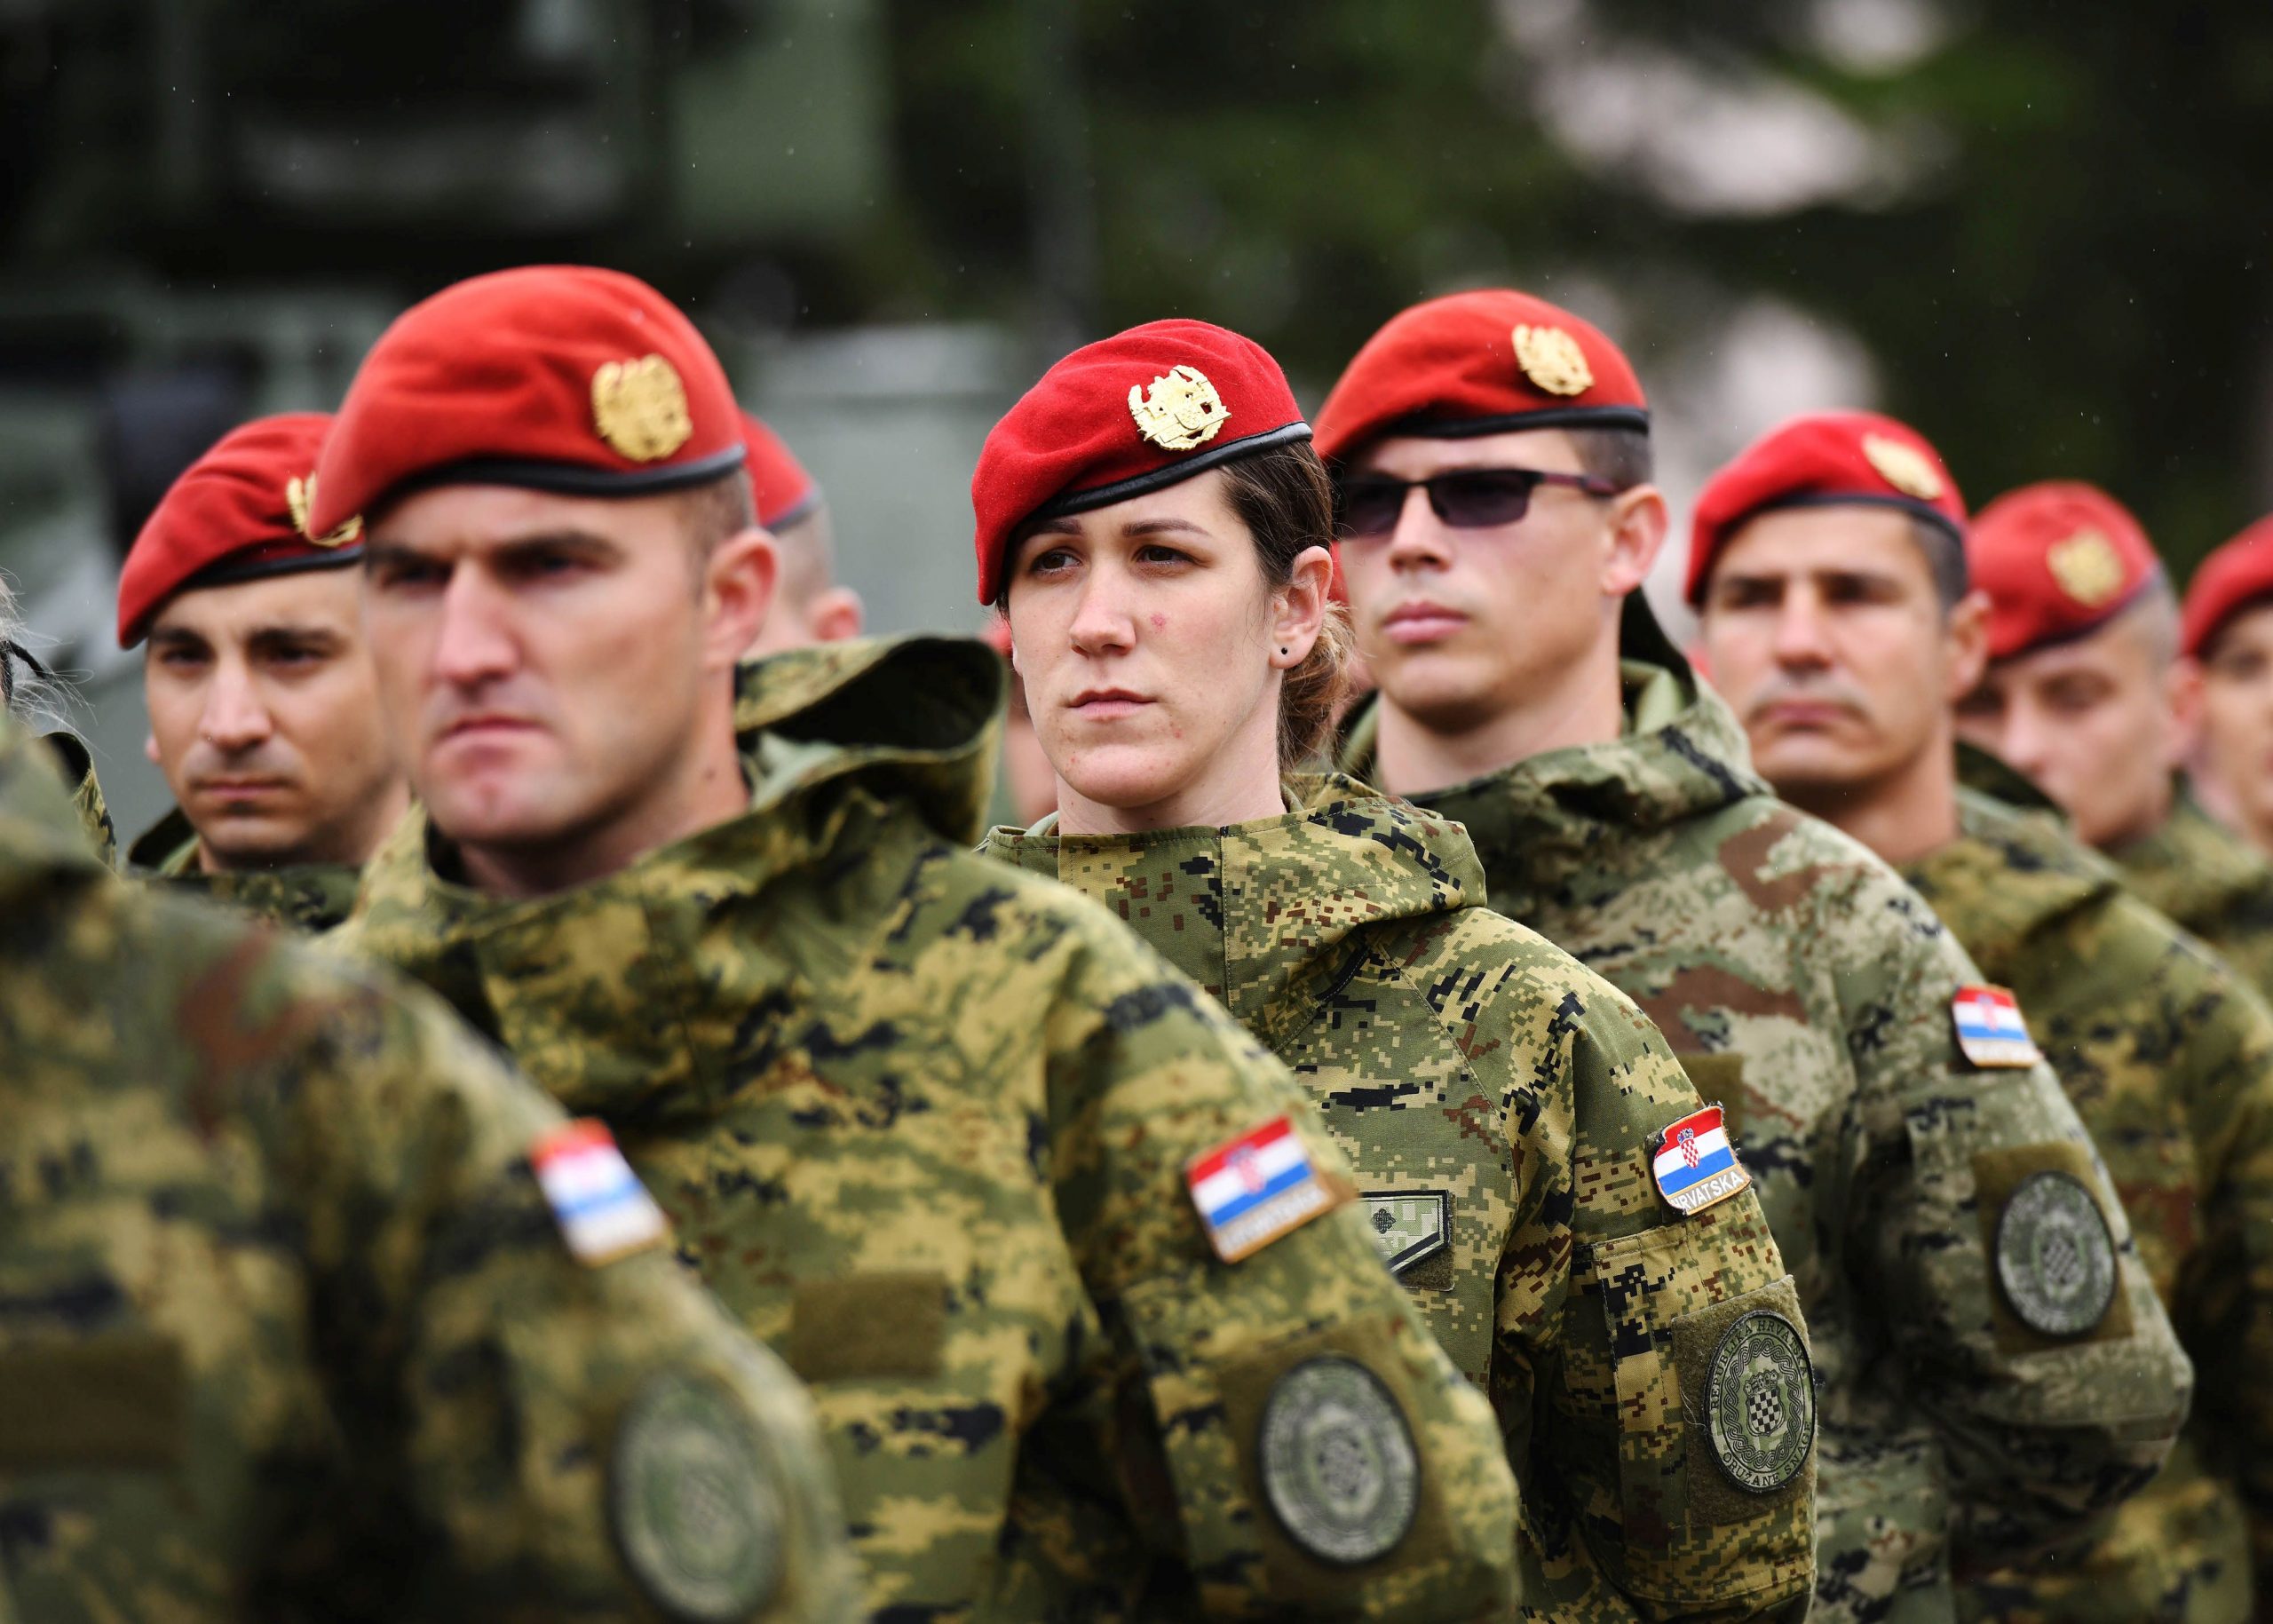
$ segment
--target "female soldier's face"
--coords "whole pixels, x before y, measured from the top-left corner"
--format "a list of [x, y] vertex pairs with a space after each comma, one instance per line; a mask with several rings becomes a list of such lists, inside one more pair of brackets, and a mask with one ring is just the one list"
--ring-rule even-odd
[[1267, 584], [1250, 532], [1231, 506], [1223, 473], [1212, 470], [1176, 485], [1090, 511], [1041, 522], [1013, 547], [1007, 598], [1014, 654], [1039, 740], [1060, 782], [1059, 809], [1068, 833], [1239, 822], [1278, 812], [1277, 712], [1282, 672], [1305, 657], [1316, 638], [1316, 619], [1288, 600], [1303, 595]]

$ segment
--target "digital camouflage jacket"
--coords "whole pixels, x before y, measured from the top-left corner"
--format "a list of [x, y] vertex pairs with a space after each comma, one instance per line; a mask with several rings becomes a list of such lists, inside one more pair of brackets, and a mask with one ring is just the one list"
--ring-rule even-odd
[[803, 649], [747, 668], [739, 713], [751, 809], [588, 887], [533, 902], [495, 902], [450, 879], [452, 852], [416, 815], [371, 867], [347, 940], [432, 982], [574, 1112], [605, 1117], [677, 1227], [679, 1250], [728, 1307], [812, 1383], [878, 1620], [1097, 1620], [1210, 1615], [1461, 1619], [1505, 1606], [1514, 1587], [1515, 1492], [1487, 1405], [1460, 1375], [1378, 1260], [1360, 1208], [1345, 1201], [1233, 1264], [1218, 1259], [1184, 1169], [1240, 1137], [1285, 1121], [1275, 1153], [1307, 1153], [1280, 1171], [1308, 1192], [1347, 1192], [1350, 1172], [1291, 1077], [1208, 999], [1086, 901], [973, 853], [1004, 682], [1000, 659], [977, 641], [915, 639]]
[[531, 1153], [565, 1132], [558, 1110], [496, 1063], [423, 993], [384, 986], [220, 912], [124, 884], [97, 864], [44, 750], [3, 716], [0, 724], [0, 1462], [7, 1560], [0, 1567], [0, 1616], [28, 1620], [741, 1619], [837, 1624], [858, 1601], [812, 1406], [781, 1364], [733, 1328], [657, 1244], [615, 1261], [579, 1262], [532, 1173]]
[[1803, 1613], [1811, 1587], [1814, 1399], [1795, 1299], [1754, 1197], [1737, 1169], [1688, 1199], [1721, 1198], [1685, 1218], [1652, 1182], [1651, 1159], [1665, 1129], [1693, 1120], [1703, 1105], [1652, 1027], [1628, 999], [1556, 948], [1480, 905], [1484, 878], [1463, 830], [1338, 776], [1291, 785], [1296, 811], [1273, 820], [1120, 836], [994, 830], [986, 850], [1029, 871], [1060, 878], [1104, 905], [1225, 1005], [1307, 1084], [1358, 1176], [1378, 1246], [1462, 1368], [1494, 1401], [1524, 1497], [1526, 1610], [1566, 1620]]
[[2207, 943], [2251, 980], [2261, 994], [2273, 996], [2273, 864], [2240, 836], [2218, 822], [2182, 788], [2166, 819], [2155, 833], [2109, 852], [2129, 886], [2150, 906]]
[[[1683, 669], [1629, 661], [1624, 669], [1628, 730], [1616, 742], [1548, 752], [1481, 779], [1415, 797], [1468, 827], [1483, 862], [1493, 907], [1535, 929], [1629, 994], [1670, 1039], [1704, 1098], [1725, 1105], [1808, 1321], [1819, 1393], [1817, 1604], [1820, 1620], [1947, 1619], [1952, 1572], [2009, 1560], [2073, 1531], [2136, 1488], [2163, 1461], [2184, 1414], [2191, 1374], [2117, 1212], [2110, 1218], [2126, 1312], [2075, 1343], [2047, 1351], [2016, 1344], [1992, 1286], [1992, 1234], [2006, 1192], [2030, 1171], [2061, 1168], [2102, 1196], [2106, 1180], [2078, 1116], [2047, 1067], [1973, 1069], [1954, 1044], [1952, 1000], [1978, 974], [1913, 891], [1867, 849], [1775, 799], [1754, 772], [1737, 720]], [[1362, 772], [1372, 752], [1370, 711], [1346, 741], [1350, 765]]]
[[2013, 990], [2032, 1033], [2095, 1137], [2134, 1227], [2141, 1256], [2198, 1369], [2195, 1413], [2174, 1455], [2154, 1483], [2124, 1506], [2095, 1541], [1984, 1580], [1962, 1599], [1972, 1616], [2018, 1620], [2237, 1621], [2252, 1616], [2252, 1535], [2261, 1570], [2273, 1551], [2273, 1401], [2263, 1375], [2273, 1365], [2273, 1015], [2230, 968], [2123, 889], [2116, 871], [2048, 818], [2021, 812], [1967, 790], [1960, 795], [1961, 837], [1909, 867], [1907, 875], [1991, 979]]
[[306, 865], [209, 874], [198, 866], [196, 832], [177, 807], [135, 841], [128, 850], [129, 874], [308, 933], [323, 932], [344, 923], [352, 910], [360, 876], [358, 869], [344, 865]]

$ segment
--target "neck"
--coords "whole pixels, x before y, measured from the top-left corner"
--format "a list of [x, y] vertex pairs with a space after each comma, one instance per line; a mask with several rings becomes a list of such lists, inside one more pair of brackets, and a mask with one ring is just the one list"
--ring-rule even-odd
[[2162, 829], [2171, 815], [2174, 803], [2172, 785], [2167, 778], [2158, 776], [2149, 796], [2141, 806], [2136, 816], [2126, 821], [2122, 828], [2095, 844], [2103, 852], [2112, 852], [2156, 834]]
[[1959, 832], [1956, 771], [1952, 739], [1945, 727], [1930, 746], [1911, 761], [1875, 783], [1776, 785], [1778, 794], [1796, 806], [1834, 825], [1897, 867], [1918, 860], [1957, 838]]
[[1168, 793], [1136, 804], [1110, 804], [1087, 796], [1061, 775], [1057, 777], [1058, 831], [1067, 835], [1124, 835], [1190, 827], [1222, 828], [1281, 816], [1287, 811], [1279, 772], [1275, 707], [1267, 707], [1261, 715], [1268, 727], [1246, 729], [1246, 735], [1218, 753], [1192, 778]]
[[1625, 725], [1617, 640], [1614, 630], [1557, 677], [1491, 713], [1442, 722], [1401, 708], [1385, 687], [1379, 701], [1373, 775], [1382, 789], [1409, 796], [1480, 777], [1551, 750], [1610, 742], [1620, 737]]

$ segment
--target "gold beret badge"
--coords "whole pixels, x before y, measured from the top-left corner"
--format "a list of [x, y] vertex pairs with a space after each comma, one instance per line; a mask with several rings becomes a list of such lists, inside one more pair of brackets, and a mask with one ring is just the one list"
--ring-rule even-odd
[[1557, 396], [1577, 396], [1591, 387], [1595, 379], [1581, 347], [1570, 333], [1560, 327], [1517, 325], [1511, 331], [1517, 361], [1526, 377], [1541, 391]]
[[1189, 365], [1176, 365], [1166, 375], [1154, 377], [1147, 390], [1132, 384], [1128, 396], [1129, 408], [1144, 439], [1166, 449], [1188, 451], [1214, 439], [1231, 415], [1214, 384], [1202, 372]]
[[675, 368], [661, 355], [652, 353], [641, 358], [604, 363], [592, 376], [592, 400], [595, 425], [599, 437], [619, 454], [634, 462], [652, 462], [672, 455], [692, 437], [693, 424], [684, 385]]
[[1865, 458], [1881, 477], [1899, 493], [1922, 502], [1936, 501], [1944, 493], [1944, 482], [1930, 461], [1917, 449], [1898, 440], [1878, 435], [1865, 435], [1862, 447]]
[[324, 548], [336, 548], [353, 543], [360, 536], [363, 522], [360, 515], [352, 517], [327, 535], [316, 536], [310, 530], [311, 515], [316, 494], [316, 475], [313, 471], [304, 478], [288, 479], [285, 488], [287, 508], [294, 528], [313, 545]]
[[2056, 583], [2071, 598], [2086, 608], [2096, 608], [2111, 600], [2123, 587], [2123, 565], [2111, 542], [2098, 529], [2087, 527], [2053, 544], [2047, 551], [2047, 564]]

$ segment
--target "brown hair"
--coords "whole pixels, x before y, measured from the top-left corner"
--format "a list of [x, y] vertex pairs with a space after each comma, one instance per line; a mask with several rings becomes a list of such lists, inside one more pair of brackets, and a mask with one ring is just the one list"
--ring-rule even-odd
[[699, 558], [706, 558], [724, 542], [756, 525], [752, 481], [746, 469], [738, 469], [728, 474], [681, 492], [679, 498], [680, 515], [689, 541]]
[[[1311, 443], [1297, 440], [1222, 464], [1232, 508], [1252, 535], [1266, 583], [1274, 588], [1288, 584], [1295, 558], [1309, 547], [1332, 548], [1334, 535], [1333, 486]], [[1327, 741], [1348, 681], [1347, 669], [1354, 638], [1344, 606], [1329, 600], [1317, 641], [1306, 657], [1285, 675], [1277, 724], [1280, 769], [1291, 769], [1312, 757]]]

